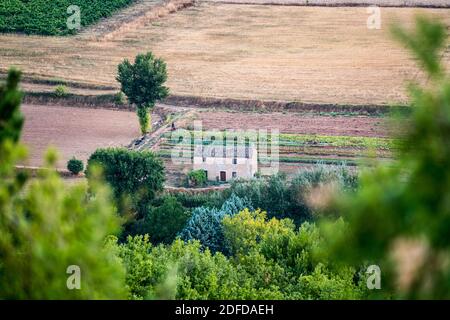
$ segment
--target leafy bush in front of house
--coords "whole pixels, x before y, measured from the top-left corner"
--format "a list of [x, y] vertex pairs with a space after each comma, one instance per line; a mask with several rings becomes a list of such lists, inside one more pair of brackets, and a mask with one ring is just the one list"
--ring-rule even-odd
[[206, 173], [204, 170], [200, 169], [196, 170], [192, 170], [188, 173], [187, 178], [188, 181], [187, 182], [188, 186], [193, 187], [200, 187], [206, 185], [207, 181], [207, 178]]
[[[98, 166], [102, 168], [105, 179], [112, 188], [120, 210], [126, 210], [126, 206], [131, 200], [131, 205], [134, 210], [138, 210], [154, 199], [157, 193], [163, 190], [163, 186], [165, 179], [163, 163], [159, 157], [152, 152], [146, 151], [134, 151], [121, 148], [107, 148], [105, 149], [97, 149], [89, 158], [86, 171], [88, 179], [91, 177], [91, 168]], [[140, 216], [146, 212], [138, 212]]]
[[67, 164], [67, 168], [72, 174], [77, 175], [84, 170], [84, 166], [82, 161], [74, 157], [68, 161]]

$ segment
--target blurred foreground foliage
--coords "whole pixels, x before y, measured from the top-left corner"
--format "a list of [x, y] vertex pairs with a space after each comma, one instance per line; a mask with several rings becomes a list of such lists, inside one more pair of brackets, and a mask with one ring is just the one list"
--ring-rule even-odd
[[[19, 109], [21, 95], [18, 89], [20, 75], [18, 71], [10, 70], [5, 88], [0, 87], [0, 299], [91, 299], [122, 298], [126, 297], [124, 282], [124, 270], [119, 260], [105, 246], [105, 238], [118, 230], [119, 222], [111, 205], [109, 190], [100, 183], [93, 183], [92, 187], [95, 197], [88, 194], [86, 185], [67, 186], [51, 168], [56, 160], [56, 154], [50, 150], [47, 156], [47, 164], [50, 168], [39, 173], [36, 178], [30, 179], [22, 172], [15, 170], [15, 164], [26, 157], [25, 148], [18, 143], [23, 122], [23, 117]], [[81, 273], [81, 289], [69, 290], [66, 283], [71, 274], [66, 272], [70, 265], [79, 266]]]
[[408, 32], [398, 27], [394, 28], [394, 34], [414, 55], [423, 68], [429, 82], [423, 87], [414, 84], [410, 86], [412, 113], [407, 121], [398, 123], [404, 130], [402, 137], [405, 141], [398, 155], [398, 160], [390, 166], [379, 166], [362, 174], [360, 178], [360, 186], [356, 194], [340, 199], [338, 207], [346, 226], [338, 229], [334, 223], [324, 223], [323, 229], [328, 233], [328, 242], [336, 260], [344, 258], [343, 262], [358, 263], [369, 262], [380, 266], [382, 273], [382, 291], [391, 291], [396, 297], [403, 298], [435, 299], [450, 298], [450, 82], [440, 58], [447, 43], [445, 27], [438, 22], [422, 17], [417, 17], [416, 30]]

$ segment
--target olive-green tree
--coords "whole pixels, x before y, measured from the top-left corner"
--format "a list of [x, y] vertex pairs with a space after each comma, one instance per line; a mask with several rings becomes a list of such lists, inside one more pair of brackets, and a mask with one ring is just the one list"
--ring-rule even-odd
[[90, 182], [92, 174], [91, 168], [101, 167], [105, 180], [113, 190], [115, 201], [121, 214], [125, 213], [130, 209], [137, 211], [139, 217], [143, 216], [147, 211], [147, 206], [155, 197], [157, 193], [163, 190], [165, 178], [164, 166], [162, 161], [155, 153], [147, 151], [142, 152], [138, 151], [128, 150], [124, 148], [106, 148], [102, 149], [97, 149], [88, 159], [86, 171], [87, 176]]
[[154, 106], [156, 101], [165, 98], [169, 92], [168, 88], [164, 84], [167, 79], [166, 63], [160, 58], [155, 58], [151, 52], [137, 55], [133, 64], [126, 58], [118, 67], [118, 74], [116, 79], [121, 85], [121, 90], [127, 97], [129, 102], [135, 105], [142, 133], [145, 134], [151, 126], [151, 111]]

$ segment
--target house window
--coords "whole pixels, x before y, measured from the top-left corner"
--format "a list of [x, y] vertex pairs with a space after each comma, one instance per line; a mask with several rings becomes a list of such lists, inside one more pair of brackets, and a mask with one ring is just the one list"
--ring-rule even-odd
[[231, 163], [236, 164], [237, 164], [237, 158], [233, 158], [233, 162]]
[[232, 178], [237, 178], [237, 173], [236, 172], [232, 172]]

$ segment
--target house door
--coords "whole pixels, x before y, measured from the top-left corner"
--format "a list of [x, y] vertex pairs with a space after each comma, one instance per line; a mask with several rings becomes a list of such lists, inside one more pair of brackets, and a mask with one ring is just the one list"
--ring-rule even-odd
[[220, 181], [226, 181], [226, 172], [224, 171], [220, 171]]

